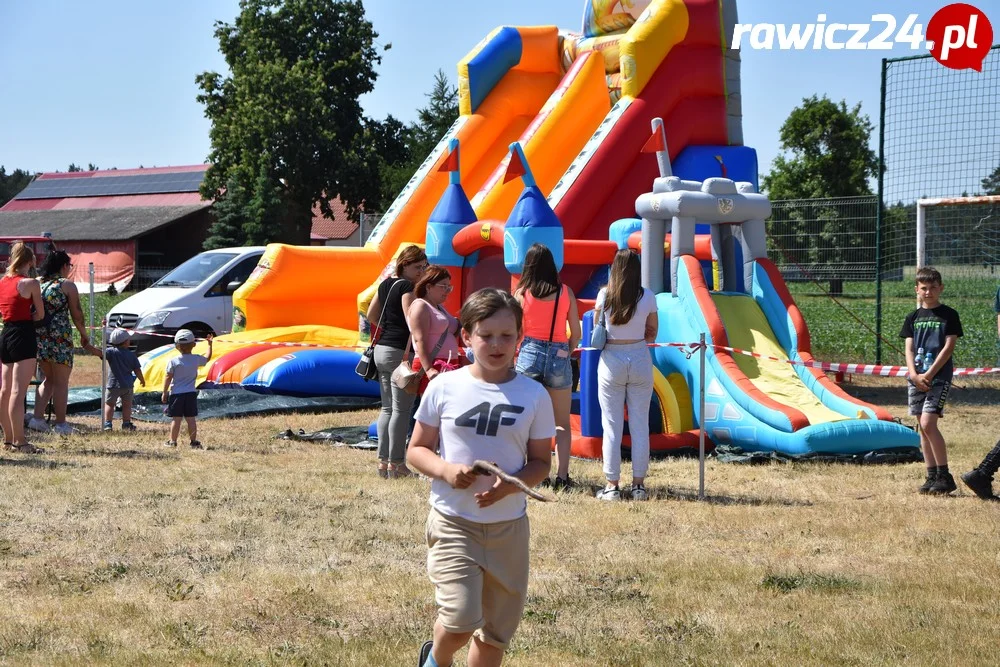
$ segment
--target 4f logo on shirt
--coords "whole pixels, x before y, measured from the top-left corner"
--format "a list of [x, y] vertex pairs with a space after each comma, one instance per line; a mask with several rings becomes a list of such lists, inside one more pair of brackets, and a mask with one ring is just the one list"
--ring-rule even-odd
[[511, 417], [505, 417], [503, 413], [520, 414], [524, 412], [525, 407], [506, 404], [499, 404], [493, 407], [487, 402], [483, 402], [455, 419], [455, 426], [475, 428], [478, 435], [496, 436], [500, 425], [512, 425], [517, 421]]

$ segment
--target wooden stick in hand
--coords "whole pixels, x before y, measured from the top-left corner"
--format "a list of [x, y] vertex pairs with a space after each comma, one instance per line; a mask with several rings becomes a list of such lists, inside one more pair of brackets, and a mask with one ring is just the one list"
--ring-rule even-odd
[[505, 472], [493, 463], [481, 460], [476, 460], [473, 464], [472, 468], [486, 473], [495, 475], [502, 480], [515, 486], [524, 493], [534, 499], [544, 502], [555, 502], [555, 498], [545, 495], [529, 487], [520, 479]]

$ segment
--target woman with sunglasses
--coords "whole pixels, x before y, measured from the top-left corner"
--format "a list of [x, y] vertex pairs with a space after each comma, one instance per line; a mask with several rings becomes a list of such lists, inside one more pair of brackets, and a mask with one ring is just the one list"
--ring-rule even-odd
[[91, 345], [85, 323], [79, 293], [75, 283], [68, 279], [74, 267], [66, 251], [56, 250], [47, 254], [40, 270], [40, 284], [45, 311], [52, 316], [48, 325], [37, 330], [39, 367], [45, 378], [38, 389], [33, 416], [27, 425], [31, 430], [47, 432], [49, 428], [43, 417], [50, 399], [54, 405], [55, 420], [53, 431], [60, 435], [69, 435], [73, 432], [66, 419], [70, 375], [72, 371], [74, 354], [73, 325], [78, 330], [83, 350], [100, 355], [100, 350]]
[[415, 298], [408, 312], [414, 355], [412, 366], [414, 370], [426, 369], [420, 387], [421, 395], [428, 383], [440, 373], [461, 367], [461, 355], [457, 339], [460, 328], [459, 321], [442, 307], [453, 289], [449, 271], [442, 266], [432, 265], [426, 270], [414, 289]]
[[410, 475], [405, 463], [406, 443], [415, 397], [395, 386], [391, 379], [392, 374], [402, 361], [411, 334], [405, 316], [413, 297], [414, 286], [428, 266], [426, 255], [417, 245], [409, 245], [398, 255], [395, 267], [395, 276], [387, 278], [380, 284], [367, 312], [367, 318], [373, 327], [372, 336], [375, 342], [374, 359], [379, 377], [381, 401], [381, 410], [377, 423], [378, 443], [378, 473], [381, 478]]

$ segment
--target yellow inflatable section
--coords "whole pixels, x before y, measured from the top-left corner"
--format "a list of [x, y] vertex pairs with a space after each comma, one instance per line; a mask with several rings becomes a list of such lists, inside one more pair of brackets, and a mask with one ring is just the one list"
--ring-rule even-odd
[[[740, 369], [753, 384], [768, 396], [805, 414], [811, 424], [844, 420], [848, 418], [826, 406], [803, 382], [790, 364], [762, 360], [734, 353], [733, 358]], [[763, 312], [752, 298], [742, 295], [727, 295], [712, 292], [711, 296], [722, 319], [731, 347], [745, 350], [780, 359], [788, 358], [772, 330]]]
[[[356, 330], [317, 325], [301, 325], [297, 326], [253, 330], [229, 334], [215, 338], [213, 342], [213, 354], [209, 364], [199, 369], [198, 383], [205, 381], [210, 362], [231, 351], [256, 343], [305, 343], [335, 347], [353, 347], [357, 345], [358, 335]], [[146, 382], [146, 387], [142, 388], [136, 382], [135, 387], [136, 391], [162, 391], [166, 364], [171, 359], [180, 354], [174, 346], [164, 346], [143, 355], [140, 359], [142, 371]], [[208, 350], [207, 343], [200, 340], [192, 351], [196, 354], [206, 355]]]

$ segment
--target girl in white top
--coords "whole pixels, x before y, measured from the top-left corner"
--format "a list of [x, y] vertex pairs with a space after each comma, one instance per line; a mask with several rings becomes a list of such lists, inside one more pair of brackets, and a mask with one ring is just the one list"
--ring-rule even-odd
[[618, 251], [612, 263], [608, 286], [599, 292], [596, 302], [596, 323], [603, 313], [607, 330], [607, 343], [601, 354], [598, 367], [598, 395], [602, 416], [603, 438], [603, 469], [608, 485], [596, 495], [600, 500], [620, 500], [619, 484], [625, 404], [628, 408], [633, 475], [631, 497], [635, 500], [649, 499], [644, 484], [649, 462], [649, 411], [653, 388], [653, 366], [647, 343], [655, 341], [658, 327], [655, 297], [651, 291], [641, 286], [640, 258], [637, 253], [624, 249]]
[[491, 461], [532, 488], [548, 476], [555, 426], [551, 401], [542, 385], [512, 370], [515, 351], [522, 337], [521, 307], [509, 293], [489, 287], [472, 294], [463, 306], [460, 315], [463, 339], [474, 353], [474, 365], [440, 375], [430, 383], [419, 407], [407, 457], [410, 466], [431, 478], [430, 509], [426, 530], [428, 572], [439, 608], [433, 642], [425, 643], [420, 656], [424, 667], [451, 666], [453, 655], [473, 638], [468, 657], [468, 665], [499, 665], [521, 617], [527, 592], [529, 535], [525, 496], [518, 488], [492, 475], [478, 475], [471, 466], [477, 459]]

